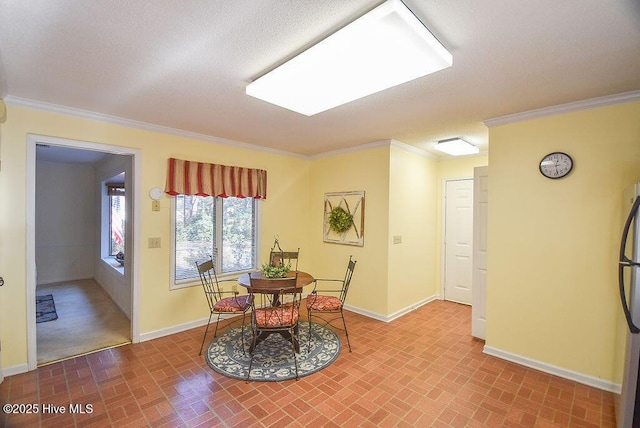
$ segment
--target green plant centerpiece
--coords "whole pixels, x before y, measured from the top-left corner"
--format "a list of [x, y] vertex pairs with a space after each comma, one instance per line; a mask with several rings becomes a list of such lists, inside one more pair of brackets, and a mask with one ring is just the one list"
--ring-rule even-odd
[[284, 265], [278, 265], [274, 266], [266, 263], [262, 265], [262, 272], [265, 278], [284, 278], [290, 272], [291, 266], [290, 264]]
[[353, 216], [342, 207], [339, 206], [334, 208], [329, 212], [328, 221], [330, 228], [335, 232], [340, 234], [346, 232], [352, 226], [353, 222]]

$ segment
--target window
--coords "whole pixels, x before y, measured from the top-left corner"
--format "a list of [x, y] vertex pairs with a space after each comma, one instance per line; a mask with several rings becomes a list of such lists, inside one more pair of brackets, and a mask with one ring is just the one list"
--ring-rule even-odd
[[123, 183], [107, 184], [107, 193], [109, 200], [109, 229], [110, 233], [109, 248], [109, 255], [114, 256], [120, 252], [124, 253], [125, 249], [125, 189]]
[[198, 279], [196, 263], [204, 261], [217, 252], [214, 260], [218, 274], [230, 274], [248, 271], [256, 268], [257, 211], [258, 201], [252, 198], [226, 198], [178, 195], [172, 199], [173, 257], [173, 282], [176, 286]]

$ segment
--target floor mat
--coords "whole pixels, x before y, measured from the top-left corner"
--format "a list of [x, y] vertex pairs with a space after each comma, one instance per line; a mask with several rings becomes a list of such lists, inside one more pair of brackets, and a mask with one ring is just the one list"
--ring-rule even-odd
[[41, 323], [51, 321], [58, 319], [58, 318], [52, 293], [46, 295], [36, 296], [36, 323]]

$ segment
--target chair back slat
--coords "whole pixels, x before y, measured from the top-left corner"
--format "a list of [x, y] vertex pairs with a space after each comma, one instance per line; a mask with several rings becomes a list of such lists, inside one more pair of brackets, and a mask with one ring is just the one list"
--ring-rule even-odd
[[296, 288], [297, 276], [282, 278], [269, 279], [263, 278], [255, 278], [250, 274], [250, 285], [247, 290], [252, 297], [254, 323], [255, 322], [258, 329], [276, 330], [281, 329], [287, 329], [298, 322], [302, 288]]
[[[239, 297], [239, 293], [235, 290], [230, 292], [234, 297], [223, 298], [223, 292], [219, 284], [216, 272], [214, 259], [215, 261], [218, 253], [214, 251], [212, 256], [207, 260], [201, 263], [195, 262], [198, 273], [210, 311], [209, 317], [202, 341], [199, 355], [201, 355], [213, 316], [217, 315], [215, 322], [214, 338], [216, 337], [221, 320], [222, 314], [228, 315], [235, 314], [242, 314], [242, 342], [244, 350], [244, 336], [245, 316], [250, 307], [250, 303], [247, 296]], [[231, 324], [231, 320], [227, 318], [226, 322]]]
[[281, 251], [272, 249], [270, 253], [269, 264], [272, 266], [283, 266], [290, 265], [292, 271], [298, 271], [298, 267], [299, 253], [299, 247], [297, 251]]
[[[345, 318], [343, 310], [350, 284], [355, 268], [357, 262], [350, 256], [347, 268], [340, 289], [338, 289], [339, 279], [315, 279], [316, 286], [312, 292], [307, 298], [307, 306], [309, 325], [312, 326], [313, 313], [334, 314], [338, 313], [340, 315], [328, 319], [320, 317], [315, 318], [326, 325], [330, 325], [340, 330], [344, 331], [349, 349], [351, 353], [351, 346]], [[335, 285], [326, 289], [322, 288], [317, 288], [318, 283], [325, 281], [332, 281]], [[342, 320], [342, 328], [333, 323], [338, 320]], [[309, 334], [308, 345], [311, 349], [311, 335]], [[336, 296], [339, 292], [339, 302], [338, 304]]]
[[345, 273], [345, 277], [343, 281], [343, 286], [340, 295], [340, 301], [344, 304], [349, 288], [350, 284], [354, 271], [357, 261], [352, 260], [352, 255], [350, 257], [347, 269]]
[[[292, 289], [281, 289], [274, 292], [254, 294], [254, 302], [258, 300], [260, 306], [254, 309], [254, 313], [255, 319], [258, 329], [279, 329], [288, 328], [297, 323], [299, 318], [300, 293]], [[274, 301], [279, 303], [274, 305]]]
[[211, 310], [222, 297], [221, 290], [220, 290], [215, 269], [215, 265], [211, 256], [208, 260], [200, 264], [196, 263], [197, 270], [204, 290], [207, 301]]

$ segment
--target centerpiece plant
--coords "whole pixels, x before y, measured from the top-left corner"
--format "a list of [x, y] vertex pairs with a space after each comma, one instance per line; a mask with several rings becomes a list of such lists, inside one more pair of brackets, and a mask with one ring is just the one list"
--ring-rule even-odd
[[278, 265], [274, 266], [267, 263], [262, 264], [262, 272], [265, 278], [281, 278], [285, 277], [289, 273], [291, 268], [291, 264], [283, 265]]

